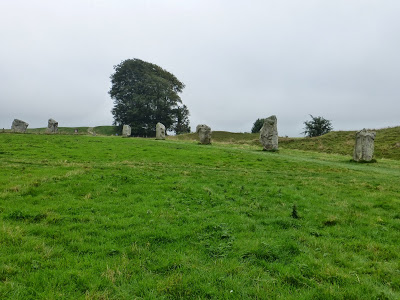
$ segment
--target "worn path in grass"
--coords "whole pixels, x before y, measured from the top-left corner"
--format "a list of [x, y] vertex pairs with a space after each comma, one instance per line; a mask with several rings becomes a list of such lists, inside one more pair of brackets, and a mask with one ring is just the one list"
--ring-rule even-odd
[[[262, 152], [259, 147], [233, 144], [204, 146], [192, 142], [162, 141], [136, 138], [19, 134], [0, 134], [0, 299], [60, 299], [207, 298], [356, 299], [365, 298], [396, 299], [400, 297], [400, 273], [399, 250], [400, 230], [399, 193], [400, 161], [380, 160], [374, 164], [357, 164], [349, 162], [351, 157], [293, 150], [283, 150], [278, 153]], [[300, 218], [294, 218], [293, 204]]]

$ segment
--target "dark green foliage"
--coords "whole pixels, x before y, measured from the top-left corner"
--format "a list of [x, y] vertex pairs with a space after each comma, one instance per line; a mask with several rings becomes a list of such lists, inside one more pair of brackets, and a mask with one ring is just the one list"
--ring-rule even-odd
[[322, 117], [315, 117], [311, 115], [309, 116], [313, 119], [310, 121], [306, 121], [304, 122], [305, 126], [303, 134], [309, 137], [313, 137], [320, 136], [329, 132], [333, 130], [333, 128], [330, 120], [327, 120]]
[[264, 123], [265, 119], [266, 118], [261, 118], [263, 119], [258, 119], [255, 121], [251, 130], [251, 133], [258, 133], [261, 129]]
[[127, 59], [114, 67], [115, 73], [111, 75], [111, 88], [109, 93], [114, 102], [114, 108], [111, 110], [114, 117], [114, 125], [122, 126], [126, 124], [131, 126], [133, 135], [146, 136], [155, 136], [155, 125], [159, 122], [165, 125], [167, 131], [186, 132], [190, 130], [188, 118], [189, 112], [185, 105], [181, 106], [182, 102], [179, 95], [185, 86], [174, 75], [154, 64], [143, 61], [139, 59]]
[[178, 107], [176, 110], [177, 121], [173, 128], [173, 129], [177, 135], [178, 134], [190, 133], [191, 128], [189, 125], [189, 114], [190, 116], [188, 109], [186, 105], [181, 106], [183, 107]]

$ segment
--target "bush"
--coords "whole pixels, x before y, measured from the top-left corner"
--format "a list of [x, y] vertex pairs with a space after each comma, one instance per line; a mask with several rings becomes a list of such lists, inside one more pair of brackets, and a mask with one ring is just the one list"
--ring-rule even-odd
[[333, 128], [330, 120], [326, 120], [325, 118], [321, 117], [314, 117], [310, 115], [312, 119], [311, 121], [306, 121], [304, 122], [305, 126], [303, 134], [309, 137], [313, 137], [320, 136], [329, 132], [333, 130]]

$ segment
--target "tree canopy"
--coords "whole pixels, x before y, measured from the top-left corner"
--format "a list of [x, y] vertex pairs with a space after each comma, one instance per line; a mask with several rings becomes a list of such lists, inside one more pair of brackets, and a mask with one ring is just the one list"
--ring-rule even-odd
[[179, 95], [182, 91], [185, 85], [177, 79], [174, 75], [154, 64], [143, 61], [139, 59], [128, 59], [113, 67], [115, 71], [110, 77], [112, 86], [109, 93], [114, 102], [114, 108], [111, 110], [114, 117], [114, 125], [122, 126], [126, 124], [131, 126], [133, 134], [143, 136], [155, 136], [155, 129], [156, 123], [160, 122], [165, 125], [167, 131], [174, 131], [177, 133], [190, 132], [189, 121], [189, 111], [185, 104], [184, 106]]
[[315, 117], [311, 115], [309, 116], [313, 119], [310, 121], [306, 121], [304, 122], [305, 126], [303, 134], [309, 137], [313, 137], [320, 136], [329, 132], [333, 130], [333, 128], [330, 120], [326, 120], [325, 118], [318, 116], [320, 117]]
[[265, 119], [263, 118], [259, 119], [258, 119], [255, 121], [251, 130], [252, 133], [256, 133], [260, 132], [261, 129], [264, 123]]

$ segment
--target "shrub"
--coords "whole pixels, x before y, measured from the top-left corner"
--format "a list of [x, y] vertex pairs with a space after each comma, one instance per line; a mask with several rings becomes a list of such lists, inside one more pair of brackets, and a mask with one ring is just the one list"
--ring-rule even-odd
[[330, 120], [326, 120], [325, 118], [321, 117], [315, 117], [311, 115], [310, 115], [312, 119], [311, 121], [306, 121], [304, 122], [305, 126], [303, 134], [309, 137], [313, 137], [320, 136], [329, 132], [333, 130], [333, 128]]

